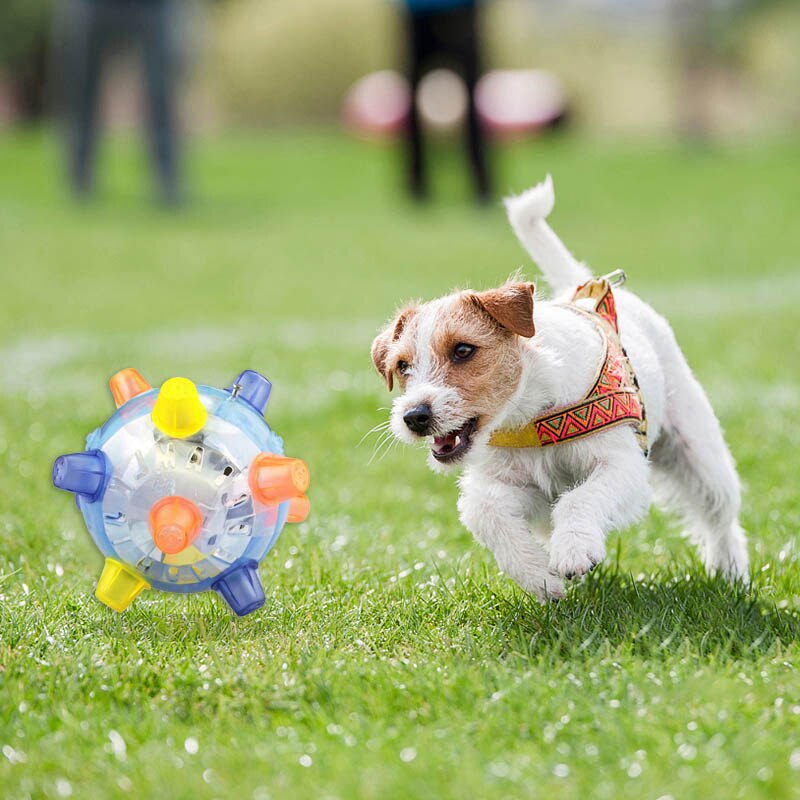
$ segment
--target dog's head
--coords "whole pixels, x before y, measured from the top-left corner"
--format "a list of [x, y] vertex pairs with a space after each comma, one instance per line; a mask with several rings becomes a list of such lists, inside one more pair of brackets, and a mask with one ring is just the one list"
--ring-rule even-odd
[[372, 345], [373, 362], [391, 390], [396, 380], [403, 394], [395, 399], [391, 414], [391, 429], [398, 439], [411, 443], [431, 437], [429, 465], [438, 472], [462, 462], [481, 433], [488, 435], [494, 420], [516, 390], [520, 378], [521, 356], [520, 337], [529, 338], [534, 335], [533, 310], [534, 284], [527, 282], [512, 282], [498, 288], [482, 292], [463, 291], [426, 303], [407, 307], [377, 336]]

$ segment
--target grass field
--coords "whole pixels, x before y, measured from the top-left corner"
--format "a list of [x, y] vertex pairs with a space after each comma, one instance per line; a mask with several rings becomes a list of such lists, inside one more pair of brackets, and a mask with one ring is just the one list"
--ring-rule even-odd
[[[392, 153], [325, 133], [207, 141], [192, 152], [193, 202], [180, 213], [162, 214], [148, 207], [138, 148], [116, 142], [105, 154], [102, 202], [74, 208], [62, 194], [56, 147], [49, 137], [4, 135], [0, 148], [0, 796], [17, 797], [462, 798], [466, 797], [800, 798], [800, 498], [800, 325], [800, 144], [776, 142], [691, 153], [667, 143], [608, 144], [570, 139], [509, 148], [499, 158], [501, 190], [520, 190], [550, 170], [559, 196], [553, 223], [577, 253], [601, 272], [625, 266], [632, 287], [671, 318], [679, 339], [720, 414], [745, 484], [743, 523], [750, 533], [754, 585], [748, 594], [704, 577], [694, 553], [670, 520], [654, 512], [643, 524], [610, 538], [608, 562], [559, 604], [541, 608], [512, 585], [458, 523], [453, 482], [428, 473], [421, 453], [399, 447], [371, 461], [376, 439], [362, 435], [385, 418], [389, 399], [368, 358], [371, 336], [400, 301], [461, 286], [490, 287], [525, 261], [498, 208], [473, 210], [453, 160], [440, 165], [438, 203], [422, 211], [402, 202]], [[261, 612], [236, 620], [217, 597], [145, 594], [121, 617], [92, 598], [101, 561], [70, 498], [49, 485], [53, 457], [76, 449], [112, 409], [106, 378], [132, 364], [155, 384], [177, 373], [223, 386], [243, 367], [261, 369], [275, 382], [267, 418], [312, 470], [312, 517], [286, 531], [260, 568], [269, 599]]]

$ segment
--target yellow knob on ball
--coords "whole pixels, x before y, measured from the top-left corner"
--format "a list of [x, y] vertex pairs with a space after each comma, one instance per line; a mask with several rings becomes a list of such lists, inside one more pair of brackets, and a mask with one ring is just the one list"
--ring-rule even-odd
[[103, 603], [120, 613], [125, 610], [142, 590], [150, 587], [149, 583], [130, 567], [122, 562], [112, 558], [106, 558], [104, 568], [97, 585], [95, 595]]
[[152, 417], [153, 423], [158, 430], [171, 437], [182, 438], [192, 435], [203, 427], [208, 417], [208, 412], [201, 402], [196, 386], [186, 378], [177, 377], [168, 380], [162, 385], [153, 408]]

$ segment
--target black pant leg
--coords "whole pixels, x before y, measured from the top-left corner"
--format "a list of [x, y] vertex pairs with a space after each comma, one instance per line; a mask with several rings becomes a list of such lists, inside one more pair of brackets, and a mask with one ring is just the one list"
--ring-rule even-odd
[[475, 80], [467, 80], [468, 102], [466, 125], [466, 135], [468, 155], [475, 189], [478, 197], [482, 202], [490, 199], [492, 194], [491, 183], [487, 161], [487, 150], [485, 142], [485, 137], [477, 111], [475, 100]]
[[83, 195], [91, 189], [98, 128], [98, 99], [105, 38], [102, 7], [90, 0], [70, 0], [65, 20], [66, 34], [64, 45], [64, 76], [67, 83], [65, 87], [65, 110], [69, 155], [70, 178], [73, 190], [76, 194]]
[[477, 8], [472, 5], [453, 9], [408, 16], [409, 40], [409, 77], [412, 94], [409, 121], [406, 131], [409, 183], [412, 192], [417, 198], [427, 194], [427, 177], [421, 124], [416, 99], [418, 85], [431, 62], [441, 62], [443, 66], [452, 66], [460, 73], [465, 82], [468, 94], [468, 103], [464, 134], [465, 148], [472, 180], [478, 198], [483, 202], [491, 198], [491, 185], [484, 132], [480, 123], [475, 102], [475, 87], [482, 70], [477, 23]]
[[466, 121], [466, 146], [473, 182], [478, 199], [483, 203], [491, 198], [491, 184], [487, 162], [487, 156], [484, 132], [479, 119], [475, 99], [475, 88], [482, 71], [478, 37], [476, 16], [477, 10], [474, 5], [463, 9], [464, 21], [464, 33], [458, 49], [464, 79], [466, 84], [468, 101]]
[[139, 9], [138, 25], [144, 64], [148, 116], [147, 121], [148, 136], [157, 174], [161, 199], [171, 204], [179, 200], [178, 160], [174, 102], [175, 64], [171, 50], [170, 19], [170, 9], [166, 1], [143, 3]]
[[417, 199], [426, 198], [429, 190], [421, 120], [417, 100], [418, 87], [424, 75], [425, 64], [430, 48], [431, 33], [428, 15], [415, 15], [409, 14], [407, 18], [408, 42], [408, 75], [411, 93], [408, 119], [405, 129], [405, 137], [408, 187], [412, 196]]

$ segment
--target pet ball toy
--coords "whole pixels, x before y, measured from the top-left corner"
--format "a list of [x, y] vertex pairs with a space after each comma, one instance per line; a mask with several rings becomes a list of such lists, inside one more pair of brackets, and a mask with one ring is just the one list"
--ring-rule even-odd
[[173, 378], [154, 390], [135, 369], [125, 369], [111, 377], [110, 388], [118, 409], [107, 422], [87, 437], [87, 451], [58, 457], [53, 468], [54, 486], [73, 492], [93, 540], [106, 558], [96, 591], [97, 598], [118, 612], [124, 611], [142, 590], [151, 587], [169, 592], [192, 593], [214, 588], [237, 615], [246, 615], [263, 605], [265, 596], [256, 567], [275, 542], [286, 522], [301, 522], [308, 514], [309, 471], [303, 461], [283, 456], [282, 439], [271, 430], [263, 416], [272, 383], [254, 371], [244, 370], [226, 390], [195, 384], [184, 378]]

